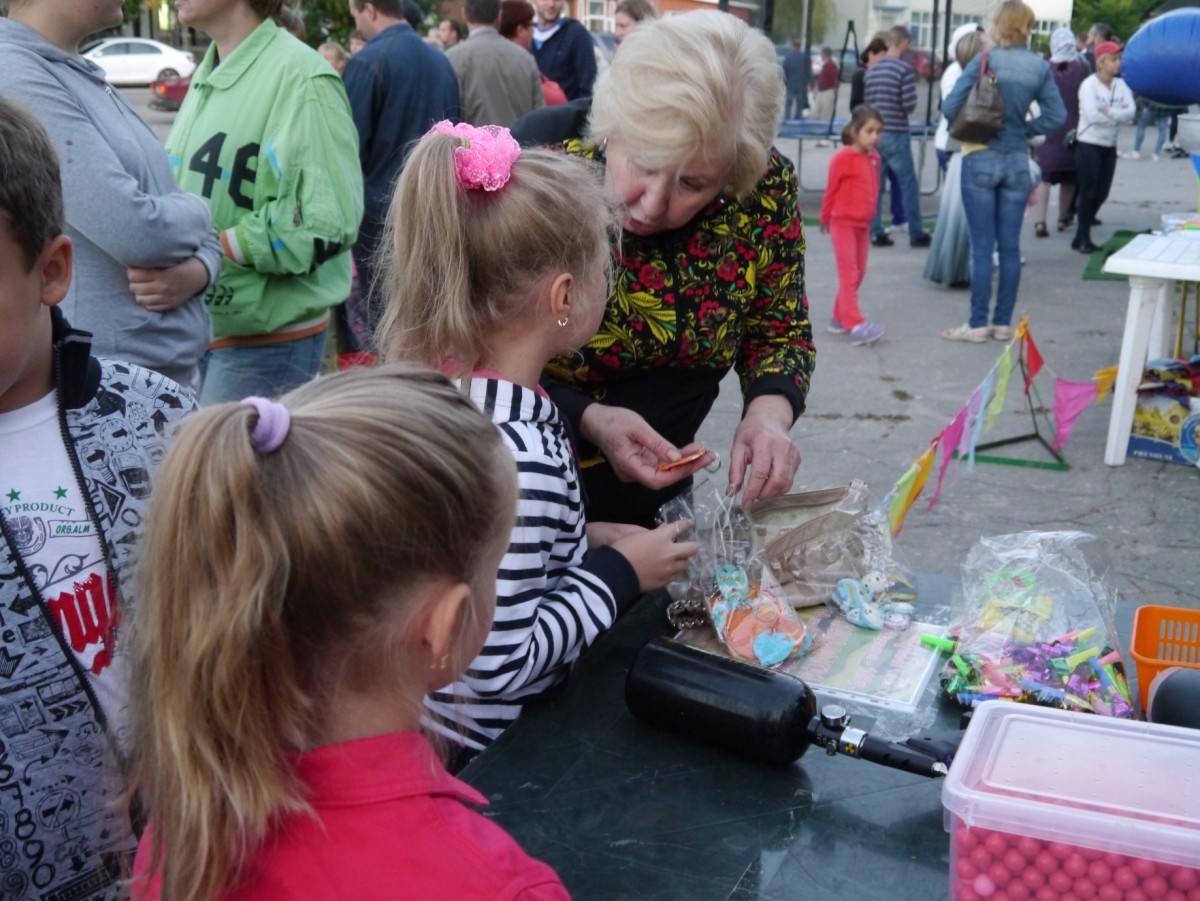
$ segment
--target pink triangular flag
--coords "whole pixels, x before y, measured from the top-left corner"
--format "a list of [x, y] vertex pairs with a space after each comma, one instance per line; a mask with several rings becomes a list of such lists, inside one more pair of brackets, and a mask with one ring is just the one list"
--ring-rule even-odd
[[1054, 384], [1054, 406], [1053, 413], [1055, 425], [1055, 436], [1051, 447], [1056, 451], [1060, 451], [1068, 441], [1076, 419], [1096, 399], [1098, 387], [1094, 382], [1070, 382], [1057, 377]]
[[942, 454], [938, 477], [935, 488], [925, 512], [931, 511], [939, 497], [946, 471], [961, 441], [967, 415], [967, 409], [964, 405], [951, 423], [935, 440], [940, 442]]

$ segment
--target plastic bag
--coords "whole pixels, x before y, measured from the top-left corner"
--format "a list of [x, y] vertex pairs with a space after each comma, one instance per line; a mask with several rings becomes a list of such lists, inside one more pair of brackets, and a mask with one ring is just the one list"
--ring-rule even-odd
[[1117, 596], [1096, 576], [1081, 547], [1094, 538], [1083, 532], [1025, 532], [982, 539], [971, 551], [963, 567], [963, 605], [953, 618], [958, 641], [940, 679], [946, 696], [968, 706], [998, 698], [1124, 717], [1135, 716], [1114, 622]]
[[673, 602], [667, 613], [678, 628], [695, 627], [707, 619], [730, 656], [772, 667], [807, 651], [813, 642], [792, 606], [761, 585], [762, 556], [756, 545], [752, 525], [744, 511], [729, 498], [715, 495], [698, 511], [684, 495], [661, 507], [659, 517], [664, 523], [684, 518], [693, 519], [695, 534], [681, 534], [698, 542], [701, 550], [690, 561], [686, 578], [666, 586]]

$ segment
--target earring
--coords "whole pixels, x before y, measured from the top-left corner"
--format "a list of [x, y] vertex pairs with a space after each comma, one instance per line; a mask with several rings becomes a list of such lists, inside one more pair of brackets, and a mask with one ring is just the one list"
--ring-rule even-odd
[[444, 670], [448, 667], [449, 657], [449, 651], [448, 653], [443, 654], [436, 664], [436, 668], [440, 670]]
[[560, 328], [564, 327], [568, 324], [569, 320], [569, 315], [564, 317], [557, 320], [557, 324]]

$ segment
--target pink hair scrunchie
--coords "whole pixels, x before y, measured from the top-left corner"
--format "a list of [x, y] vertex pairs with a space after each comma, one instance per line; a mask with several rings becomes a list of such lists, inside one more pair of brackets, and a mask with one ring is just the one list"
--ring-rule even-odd
[[510, 179], [513, 166], [521, 152], [520, 146], [507, 128], [492, 125], [477, 127], [462, 123], [454, 124], [447, 120], [443, 120], [432, 126], [426, 137], [433, 134], [443, 134], [459, 139], [454, 154], [457, 180], [462, 187], [469, 190], [480, 189], [491, 192], [501, 189]]
[[258, 414], [258, 418], [250, 433], [250, 442], [256, 451], [263, 454], [273, 453], [282, 445], [288, 434], [290, 426], [290, 414], [286, 407], [275, 401], [260, 396], [252, 396], [244, 399], [240, 403], [254, 408]]

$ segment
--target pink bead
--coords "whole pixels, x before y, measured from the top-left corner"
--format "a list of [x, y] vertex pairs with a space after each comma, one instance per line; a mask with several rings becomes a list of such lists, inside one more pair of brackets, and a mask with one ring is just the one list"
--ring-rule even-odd
[[1123, 901], [1124, 894], [1121, 889], [1111, 882], [1099, 887], [1097, 894], [1098, 901]]
[[1059, 893], [1047, 885], [1038, 889], [1035, 898], [1039, 901], [1058, 901]]
[[1088, 871], [1088, 864], [1084, 858], [1078, 854], [1071, 854], [1063, 860], [1062, 867], [1063, 871], [1069, 876], [1076, 880], [1081, 877]]
[[1146, 879], [1157, 874], [1158, 870], [1158, 866], [1156, 862], [1145, 858], [1135, 858], [1130, 861], [1130, 866], [1134, 873], [1142, 880]]
[[1087, 879], [1080, 879], [1075, 882], [1073, 890], [1076, 895], [1082, 899], [1090, 899], [1095, 897], [1097, 893], [1097, 889], [1096, 884]]
[[1064, 893], [1071, 890], [1075, 882], [1063, 869], [1050, 874], [1047, 881], [1048, 885], [1060, 893]]
[[1125, 856], [1116, 852], [1109, 851], [1104, 853], [1101, 858], [1106, 863], [1114, 870], [1119, 867], [1124, 865], [1128, 862]]
[[981, 874], [972, 881], [972, 887], [978, 895], [985, 898], [990, 897], [996, 890], [996, 886], [990, 877], [985, 874]]
[[967, 852], [978, 844], [978, 840], [976, 832], [962, 824], [955, 834], [955, 839], [957, 846]]
[[1189, 892], [1195, 888], [1200, 887], [1200, 873], [1195, 869], [1188, 867], [1178, 867], [1172, 874], [1170, 880], [1172, 886], [1177, 889], [1184, 892]]
[[1189, 901], [1200, 901], [1200, 886], [1196, 886], [1198, 887], [1188, 890], [1187, 896]]
[[955, 872], [957, 876], [968, 881], [974, 879], [979, 872], [978, 867], [967, 857], [959, 857], [955, 863]]
[[1165, 878], [1157, 873], [1154, 875], [1150, 876], [1142, 881], [1142, 889], [1149, 898], [1163, 898], [1167, 893], [1169, 886]]
[[1030, 867], [1026, 869], [1021, 875], [1021, 881], [1033, 892], [1042, 887], [1045, 882], [1045, 875], [1038, 869]]
[[1025, 868], [1029, 858], [1017, 848], [1013, 847], [1006, 851], [1003, 857], [1003, 863], [1012, 874], [1020, 874]]
[[1125, 901], [1149, 901], [1149, 896], [1140, 888], [1136, 887], [1129, 890], [1125, 893]]
[[957, 884], [954, 896], [954, 901], [980, 901], [980, 896], [974, 890], [970, 883], [966, 882], [962, 882]]
[[988, 866], [992, 863], [992, 856], [984, 847], [978, 846], [970, 852], [970, 860], [981, 870], [986, 870]]
[[1187, 901], [1187, 894], [1177, 889], [1172, 888], [1169, 889], [1164, 897], [1165, 901]]
[[1023, 836], [1018, 839], [1016, 846], [1017, 850], [1029, 860], [1033, 860], [1042, 848], [1042, 842], [1028, 836]]
[[1051, 854], [1061, 860], [1065, 859], [1077, 850], [1074, 846], [1061, 842], [1053, 841], [1048, 843], [1047, 847]]
[[1118, 888], [1124, 891], [1134, 888], [1139, 883], [1139, 878], [1130, 865], [1122, 865], [1114, 870], [1112, 877], [1112, 883]]
[[1012, 901], [1011, 896], [1009, 893], [1001, 889], [997, 889], [997, 891], [990, 897], [990, 901]]
[[1005, 852], [1008, 848], [1009, 844], [1003, 833], [992, 831], [986, 838], [983, 843], [984, 847], [995, 857], [1002, 857]]
[[1094, 860], [1087, 866], [1087, 875], [1090, 880], [1097, 885], [1102, 885], [1108, 883], [1112, 876], [1112, 868], [1102, 860]]
[[987, 869], [987, 874], [997, 888], [1003, 888], [1013, 877], [1009, 870], [1001, 862], [995, 862]]
[[1044, 875], [1048, 875], [1058, 870], [1060, 866], [1060, 862], [1050, 851], [1046, 850], [1039, 853], [1034, 862], [1037, 869]]
[[1006, 888], [1009, 898], [1013, 901], [1026, 901], [1032, 893], [1021, 878], [1015, 878], [1009, 882]]

